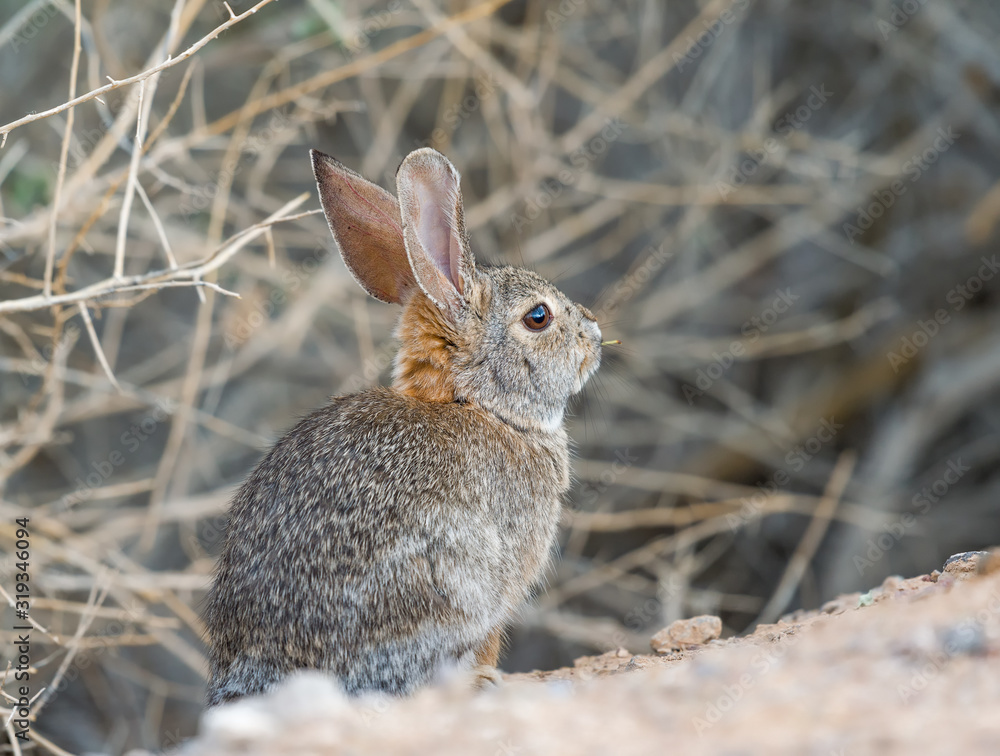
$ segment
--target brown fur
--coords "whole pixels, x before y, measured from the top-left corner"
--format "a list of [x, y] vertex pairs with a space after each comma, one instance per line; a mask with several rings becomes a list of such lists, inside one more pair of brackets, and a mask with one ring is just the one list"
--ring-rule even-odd
[[456, 397], [454, 353], [460, 336], [429, 298], [418, 292], [411, 296], [406, 304], [396, 334], [401, 346], [396, 359], [393, 387], [406, 395], [426, 401], [441, 402], [454, 402]]
[[480, 665], [490, 667], [496, 667], [504, 644], [504, 630], [501, 628], [496, 628], [490, 632], [483, 644], [475, 651], [475, 661]]

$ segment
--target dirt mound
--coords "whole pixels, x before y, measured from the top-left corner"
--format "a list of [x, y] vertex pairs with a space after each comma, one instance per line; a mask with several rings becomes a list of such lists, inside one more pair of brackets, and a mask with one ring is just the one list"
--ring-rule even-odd
[[816, 612], [796, 614], [747, 635], [661, 655], [636, 656], [620, 650], [578, 660], [573, 668], [508, 676], [500, 689], [474, 694], [461, 681], [402, 700], [347, 701], [328, 678], [314, 674], [298, 676], [271, 695], [222, 707], [205, 716], [200, 737], [181, 748], [182, 755], [378, 753], [409, 754], [580, 754], [711, 753], [826, 754], [1000, 753], [1000, 721], [995, 714], [1000, 695], [1000, 558], [978, 553], [950, 560], [943, 571], [908, 579], [890, 578], [871, 592], [841, 596]]

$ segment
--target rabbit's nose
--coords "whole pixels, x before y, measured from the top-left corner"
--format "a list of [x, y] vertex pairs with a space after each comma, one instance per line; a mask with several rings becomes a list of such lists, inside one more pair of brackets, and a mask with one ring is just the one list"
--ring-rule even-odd
[[[581, 336], [588, 336], [592, 340], [599, 343], [601, 340], [601, 331], [596, 320], [591, 315], [589, 318], [582, 321]], [[589, 317], [589, 312], [586, 311]]]

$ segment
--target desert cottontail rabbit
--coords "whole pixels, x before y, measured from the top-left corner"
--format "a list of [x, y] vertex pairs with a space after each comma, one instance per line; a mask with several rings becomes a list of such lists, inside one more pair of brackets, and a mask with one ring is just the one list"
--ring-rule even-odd
[[495, 671], [505, 626], [541, 577], [553, 548], [562, 497], [569, 485], [568, 440], [562, 421], [569, 396], [579, 391], [600, 363], [602, 335], [592, 315], [531, 271], [509, 267], [477, 267], [465, 230], [458, 172], [442, 154], [427, 148], [410, 153], [397, 172], [399, 200], [323, 153], [311, 152], [322, 206], [348, 268], [366, 291], [379, 300], [403, 305], [392, 385], [336, 398], [298, 423], [256, 467], [232, 501], [226, 540], [206, 610], [211, 649], [210, 705], [264, 691], [294, 669], [309, 668], [333, 672], [349, 694], [373, 690], [402, 695], [432, 680], [445, 666], [478, 666], [484, 679]]

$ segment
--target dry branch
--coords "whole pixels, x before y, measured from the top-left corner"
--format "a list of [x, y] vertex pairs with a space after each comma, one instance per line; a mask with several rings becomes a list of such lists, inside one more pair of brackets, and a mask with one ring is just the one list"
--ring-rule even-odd
[[46, 308], [52, 306], [94, 300], [128, 291], [154, 289], [159, 285], [207, 286], [226, 294], [233, 294], [200, 279], [218, 269], [245, 246], [264, 233], [267, 228], [277, 223], [297, 220], [308, 215], [317, 214], [318, 210], [292, 215], [285, 214], [297, 208], [310, 196], [307, 192], [287, 203], [263, 221], [236, 233], [213, 253], [204, 260], [174, 268], [119, 278], [111, 277], [70, 293], [46, 298], [43, 294], [0, 303], [0, 312], [22, 312]]
[[80, 104], [100, 97], [111, 91], [143, 81], [188, 59], [224, 31], [252, 15], [275, 0], [262, 0], [242, 14], [231, 15], [229, 19], [175, 57], [168, 56], [162, 63], [133, 76], [119, 80], [113, 80], [108, 84], [72, 99], [60, 105], [39, 113], [33, 113], [0, 127], [0, 148], [5, 146], [7, 137], [13, 130], [33, 122], [59, 114]]

